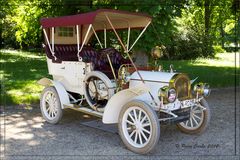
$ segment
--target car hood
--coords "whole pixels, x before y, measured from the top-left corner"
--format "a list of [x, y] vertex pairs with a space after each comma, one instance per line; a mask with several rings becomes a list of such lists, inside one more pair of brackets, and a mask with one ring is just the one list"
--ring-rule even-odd
[[[172, 78], [176, 73], [163, 72], [157, 71], [139, 71], [140, 75], [142, 76], [143, 80], [147, 82], [147, 81], [152, 82], [150, 81], [155, 82], [169, 83]], [[137, 80], [135, 81], [141, 80], [137, 72], [134, 72], [131, 76], [131, 80]]]

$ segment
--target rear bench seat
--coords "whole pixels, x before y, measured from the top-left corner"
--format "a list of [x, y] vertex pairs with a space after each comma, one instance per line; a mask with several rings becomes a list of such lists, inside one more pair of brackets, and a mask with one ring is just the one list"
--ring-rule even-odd
[[[108, 60], [106, 56], [101, 56], [101, 53], [105, 50], [110, 50], [114, 52], [113, 55], [109, 55], [114, 68], [116, 75], [121, 64], [130, 64], [130, 61], [123, 58], [120, 52], [113, 48], [109, 48], [103, 49], [98, 52], [93, 48], [89, 46], [84, 46], [80, 54], [83, 60], [83, 62], [92, 62], [94, 70], [98, 70], [106, 74], [109, 78], [113, 78], [113, 75]], [[63, 61], [78, 61], [77, 52], [77, 45], [75, 44], [65, 45], [67, 44], [56, 44], [55, 43], [54, 48], [55, 55], [57, 59], [55, 60], [50, 51], [48, 46], [45, 46], [45, 50], [48, 58], [52, 59], [53, 63], [60, 63]]]
[[[52, 59], [53, 63], [60, 63], [63, 61], [78, 61], [78, 57], [77, 54], [78, 50], [77, 49], [77, 45], [75, 44], [67, 44], [69, 45], [63, 44], [56, 44], [55, 43], [54, 48], [55, 55], [57, 59], [55, 60], [50, 51], [49, 47], [47, 45], [44, 47], [48, 58]], [[82, 57], [84, 62], [86, 62], [95, 61], [94, 57], [98, 56], [97, 50], [96, 52], [92, 47], [88, 46], [84, 46], [81, 52], [80, 51], [80, 56]]]

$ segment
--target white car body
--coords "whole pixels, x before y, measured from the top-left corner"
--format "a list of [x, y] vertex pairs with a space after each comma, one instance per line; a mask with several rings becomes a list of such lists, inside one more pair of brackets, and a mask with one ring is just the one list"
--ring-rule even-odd
[[[163, 71], [160, 67], [153, 69], [137, 67], [129, 54], [133, 47], [147, 28], [151, 22], [152, 18], [148, 15], [123, 11], [104, 9], [93, 12], [69, 16], [42, 19], [41, 22], [45, 39], [45, 47], [48, 70], [53, 79], [43, 78], [37, 82], [45, 87], [41, 95], [40, 104], [41, 111], [43, 116], [47, 122], [54, 124], [58, 123], [62, 116], [62, 109], [69, 108], [101, 118], [103, 123], [108, 124], [118, 124], [120, 136], [127, 147], [134, 152], [144, 154], [150, 152], [157, 144], [160, 134], [160, 123], [176, 123], [180, 130], [186, 133], [199, 133], [205, 130], [210, 118], [208, 103], [203, 99], [211, 93], [208, 85], [204, 83], [197, 83], [192, 90], [191, 85], [196, 79], [191, 81], [187, 75], [173, 71], [173, 67], [171, 65], [168, 71]], [[126, 61], [119, 51], [111, 47], [107, 47], [107, 30], [112, 30], [115, 34], [118, 40], [129, 60], [130, 61]], [[97, 51], [87, 44], [93, 34], [95, 36], [101, 49]], [[131, 28], [142, 30], [136, 40], [130, 45], [130, 34]], [[127, 29], [127, 41], [125, 45], [115, 30], [122, 30]], [[96, 31], [104, 31], [104, 43], [101, 43]], [[158, 53], [152, 52], [158, 59], [164, 54], [159, 51]]]

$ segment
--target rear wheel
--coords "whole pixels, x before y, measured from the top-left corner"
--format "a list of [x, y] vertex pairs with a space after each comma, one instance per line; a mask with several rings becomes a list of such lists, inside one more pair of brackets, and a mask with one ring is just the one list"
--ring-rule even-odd
[[43, 116], [46, 121], [52, 124], [56, 124], [57, 123], [61, 120], [62, 116], [62, 110], [60, 100], [57, 92], [55, 88], [56, 87], [50, 86], [52, 87], [46, 87], [43, 91], [41, 95], [40, 104], [40, 106], [41, 112]]
[[[180, 130], [181, 131], [188, 134], [200, 134], [205, 131], [209, 124], [210, 120], [210, 110], [207, 101], [204, 99], [203, 99], [199, 102], [201, 103], [196, 103], [196, 105], [192, 108], [190, 112], [190, 116], [189, 120], [185, 121], [186, 122], [182, 122], [178, 124], [177, 125], [177, 126]], [[203, 109], [204, 108], [206, 109]]]
[[129, 150], [139, 154], [145, 154], [153, 150], [158, 142], [160, 135], [160, 126], [157, 115], [156, 114], [150, 106], [143, 102], [139, 101], [134, 101], [127, 103], [122, 109], [119, 116], [119, 120], [118, 127], [120, 136], [123, 142]]

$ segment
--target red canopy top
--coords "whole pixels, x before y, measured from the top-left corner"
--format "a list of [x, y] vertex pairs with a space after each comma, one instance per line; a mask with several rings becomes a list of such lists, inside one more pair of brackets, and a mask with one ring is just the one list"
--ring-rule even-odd
[[[124, 11], [115, 10], [111, 9], [100, 9], [95, 11], [86, 13], [68, 16], [65, 16], [53, 18], [42, 18], [40, 22], [43, 28], [56, 27], [69, 26], [82, 25], [86, 25], [93, 24], [94, 27], [95, 25], [96, 30], [100, 30], [104, 28], [109, 29], [111, 28], [108, 23], [106, 18], [106, 14], [107, 15], [113, 24], [116, 29], [119, 29], [128, 28], [129, 25], [132, 28], [142, 28], [146, 26], [150, 21], [151, 23], [151, 18], [149, 15], [140, 13]], [[125, 22], [127, 23], [122, 23]]]

